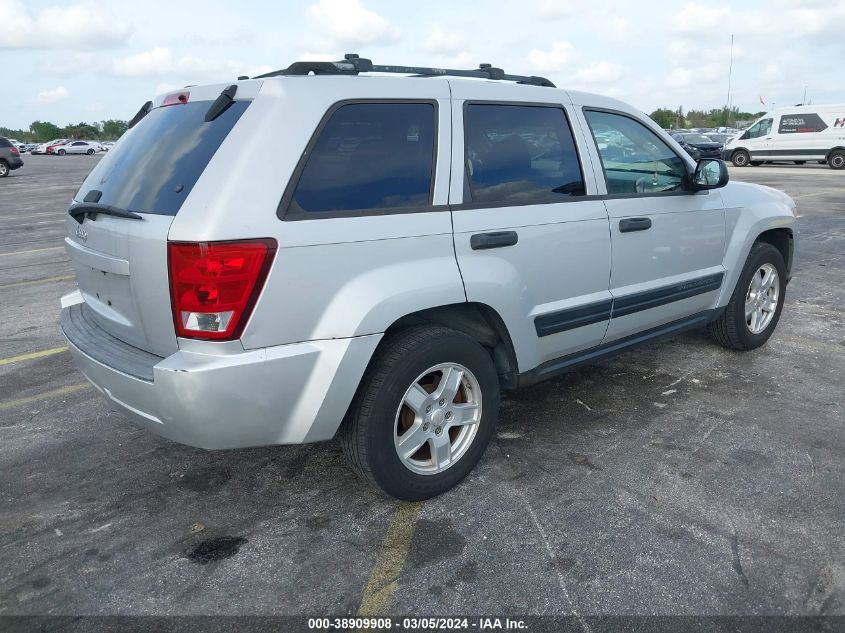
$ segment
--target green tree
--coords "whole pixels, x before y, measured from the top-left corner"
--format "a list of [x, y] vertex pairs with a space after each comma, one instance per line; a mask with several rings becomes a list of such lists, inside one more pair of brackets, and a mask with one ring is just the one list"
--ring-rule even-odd
[[677, 117], [676, 113], [672, 110], [665, 108], [659, 108], [650, 114], [650, 117], [661, 127], [666, 129], [671, 128], [676, 123]]
[[45, 142], [62, 137], [62, 129], [51, 122], [34, 121], [29, 127], [30, 132], [32, 133], [37, 141]]
[[103, 140], [117, 140], [128, 128], [128, 122], [121, 120], [106, 120], [101, 122]]

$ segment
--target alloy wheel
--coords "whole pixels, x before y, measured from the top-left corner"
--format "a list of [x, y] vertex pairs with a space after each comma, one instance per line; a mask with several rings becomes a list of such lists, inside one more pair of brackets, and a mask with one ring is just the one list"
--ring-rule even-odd
[[752, 278], [747, 291], [745, 303], [745, 318], [746, 324], [752, 334], [759, 334], [765, 330], [771, 322], [777, 309], [780, 292], [780, 283], [777, 271], [772, 264], [766, 263], [760, 266]]

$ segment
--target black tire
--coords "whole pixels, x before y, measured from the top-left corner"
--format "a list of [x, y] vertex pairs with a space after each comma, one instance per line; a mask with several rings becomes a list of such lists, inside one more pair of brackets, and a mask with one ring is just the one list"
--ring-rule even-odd
[[803, 165], [807, 162], [805, 161], [793, 161], [795, 165]]
[[752, 161], [748, 164], [753, 167], [757, 167], [764, 163], [764, 161]]
[[[770, 244], [763, 242], [757, 242], [752, 247], [727, 307], [718, 319], [709, 324], [710, 335], [721, 345], [732, 350], [746, 351], [757, 348], [764, 344], [774, 332], [780, 317], [785, 299], [786, 281], [786, 270], [783, 258], [779, 250]], [[745, 305], [748, 289], [752, 278], [765, 263], [771, 264], [777, 271], [779, 283], [778, 303], [771, 321], [762, 332], [755, 334], [748, 327], [745, 316]]]
[[66, 151], [63, 149], [59, 149], [57, 152], [57, 153], [59, 156], [63, 156], [66, 155]]
[[6, 177], [9, 175], [10, 171], [9, 167], [6, 161], [2, 159], [0, 159], [0, 178], [2, 177]]
[[751, 161], [750, 154], [745, 150], [741, 149], [735, 151], [731, 156], [731, 161], [735, 167], [744, 167], [748, 165]]
[[86, 153], [88, 155], [93, 155], [95, 153], [94, 150], [95, 149], [89, 148]]
[[835, 150], [828, 155], [827, 162], [830, 168], [836, 170], [840, 170], [845, 169], [845, 150]]
[[[380, 344], [337, 435], [349, 463], [363, 478], [389, 495], [402, 500], [415, 501], [427, 499], [447, 491], [459, 483], [475, 466], [482, 456], [495, 430], [499, 405], [499, 385], [496, 371], [489, 352], [471, 337], [448, 328], [436, 326], [422, 326], [400, 330], [390, 335]], [[439, 474], [421, 474], [414, 472], [401, 461], [394, 444], [395, 427], [398, 410], [406, 391], [423, 372], [439, 364], [449, 362], [458, 363], [471, 371], [480, 385], [482, 412], [478, 430], [464, 454]]]

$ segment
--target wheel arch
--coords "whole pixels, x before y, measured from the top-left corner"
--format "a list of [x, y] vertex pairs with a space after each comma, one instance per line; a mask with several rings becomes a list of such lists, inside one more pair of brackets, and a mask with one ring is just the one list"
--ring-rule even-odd
[[829, 160], [829, 158], [834, 152], [839, 151], [845, 151], [845, 146], [836, 146], [831, 148], [827, 153], [825, 157], [825, 160]]
[[488, 350], [496, 368], [500, 384], [504, 388], [512, 388], [516, 386], [516, 377], [519, 371], [514, 346], [506, 324], [498, 312], [487, 304], [475, 302], [463, 302], [422, 309], [405, 315], [395, 320], [385, 331], [385, 339], [390, 334], [407, 327], [428, 324], [448, 327], [472, 337]]
[[792, 228], [776, 228], [764, 231], [757, 236], [753, 243], [763, 242], [768, 243], [778, 249], [784, 260], [787, 273], [787, 280], [791, 277], [794, 254], [794, 234]]

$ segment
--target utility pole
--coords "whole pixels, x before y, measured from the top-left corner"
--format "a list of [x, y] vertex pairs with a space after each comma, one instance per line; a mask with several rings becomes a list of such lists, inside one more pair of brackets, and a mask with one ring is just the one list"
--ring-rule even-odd
[[728, 86], [728, 92], [726, 101], [725, 120], [725, 126], [728, 127], [729, 125], [729, 112], [731, 97], [731, 88], [732, 66], [732, 62], [734, 43], [734, 34], [731, 34], [730, 59], [729, 65]]
[[806, 99], [807, 89], [807, 85], [805, 84], [803, 97], [802, 100], [802, 105], [806, 105]]

